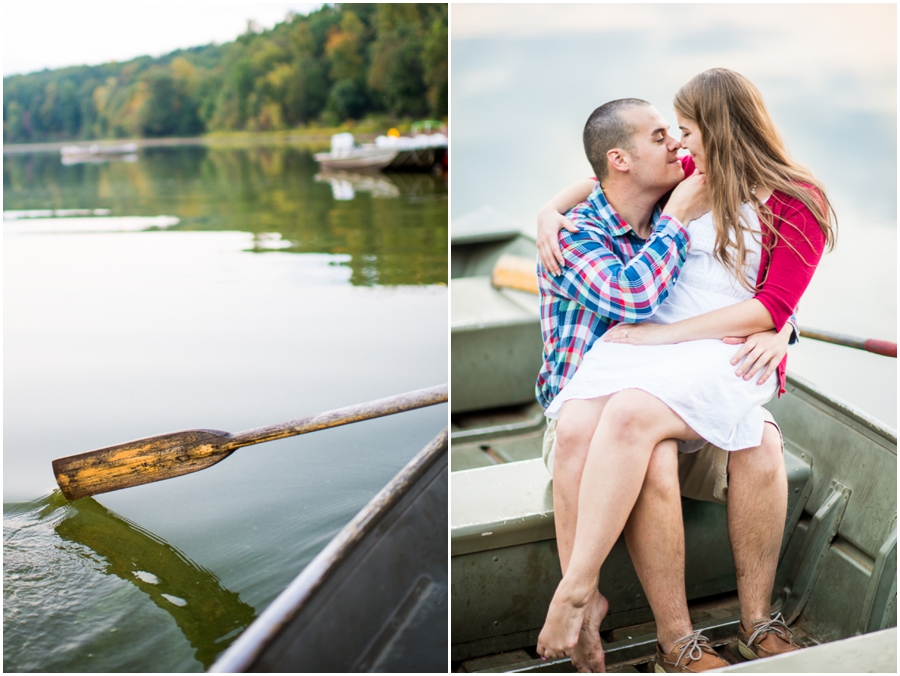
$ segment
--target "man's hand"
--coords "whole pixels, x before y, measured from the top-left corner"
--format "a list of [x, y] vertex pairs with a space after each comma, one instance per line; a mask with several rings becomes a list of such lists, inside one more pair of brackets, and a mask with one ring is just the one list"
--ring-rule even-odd
[[607, 342], [637, 345], [653, 345], [670, 344], [675, 342], [671, 325], [656, 324], [647, 322], [633, 324], [621, 323], [608, 330], [600, 339]]
[[753, 334], [745, 338], [739, 337], [727, 337], [722, 340], [728, 344], [741, 344], [741, 348], [737, 351], [731, 360], [732, 365], [740, 364], [735, 374], [747, 381], [762, 370], [757, 385], [763, 385], [776, 370], [787, 352], [788, 344], [793, 330], [790, 324], [786, 324], [783, 330], [777, 333], [773, 330]]
[[706, 176], [696, 172], [677, 185], [670, 196], [663, 213], [672, 216], [685, 225], [701, 216], [710, 210], [706, 184]]
[[553, 276], [561, 274], [561, 268], [565, 263], [559, 244], [559, 232], [564, 228], [573, 233], [579, 232], [579, 228], [568, 219], [551, 208], [545, 206], [538, 215], [537, 247], [541, 263]]

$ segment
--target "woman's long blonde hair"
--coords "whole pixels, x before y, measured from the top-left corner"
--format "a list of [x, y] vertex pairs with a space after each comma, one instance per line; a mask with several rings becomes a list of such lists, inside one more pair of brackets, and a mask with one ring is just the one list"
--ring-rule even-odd
[[781, 237], [774, 229], [772, 211], [754, 197], [755, 186], [763, 186], [798, 199], [811, 211], [823, 232], [829, 250], [834, 246], [837, 224], [836, 216], [822, 186], [809, 170], [792, 160], [765, 106], [759, 90], [745, 77], [728, 69], [714, 68], [695, 76], [676, 93], [674, 106], [679, 115], [695, 123], [699, 129], [706, 158], [706, 177], [716, 234], [715, 257], [729, 269], [744, 286], [748, 286], [742, 273], [747, 254], [743, 234], [748, 228], [740, 216], [741, 205], [747, 201], [755, 208], [764, 231], [773, 235], [765, 240], [769, 253]]

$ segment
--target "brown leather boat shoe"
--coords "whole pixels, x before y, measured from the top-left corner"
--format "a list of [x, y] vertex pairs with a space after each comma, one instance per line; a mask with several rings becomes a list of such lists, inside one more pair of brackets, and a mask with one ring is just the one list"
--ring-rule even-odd
[[657, 643], [657, 657], [656, 664], [654, 669], [656, 673], [696, 673], [729, 666], [728, 662], [719, 657], [709, 644], [708, 640], [700, 631], [696, 631], [691, 634], [678, 639], [669, 653], [663, 655], [661, 646]]
[[759, 620], [753, 623], [752, 631], [745, 632], [742, 623], [739, 628], [739, 639], [738, 643], [739, 651], [743, 657], [749, 660], [768, 657], [801, 649], [792, 641], [792, 633], [786, 624], [780, 612], [775, 617], [769, 620]]

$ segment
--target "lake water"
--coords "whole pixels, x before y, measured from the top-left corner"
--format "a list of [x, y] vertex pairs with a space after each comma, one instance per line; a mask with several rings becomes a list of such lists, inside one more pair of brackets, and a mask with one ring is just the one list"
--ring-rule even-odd
[[[896, 342], [897, 332], [897, 92], [896, 5], [625, 4], [603, 5], [457, 5], [453, 7], [451, 112], [454, 128], [453, 150], [454, 170], [451, 216], [454, 220], [484, 205], [499, 206], [527, 230], [535, 231], [537, 210], [563, 187], [593, 173], [583, 155], [581, 132], [592, 109], [613, 98], [638, 97], [655, 104], [678, 135], [671, 101], [678, 88], [696, 74], [711, 67], [727, 67], [746, 75], [758, 86], [795, 159], [807, 165], [825, 184], [840, 220], [837, 248], [825, 257], [801, 303], [798, 315], [800, 325]], [[790, 350], [789, 369], [895, 428], [897, 421], [896, 360], [806, 339]]]
[[320, 176], [308, 149], [283, 146], [235, 148], [186, 146], [141, 149], [136, 160], [63, 166], [57, 153], [5, 154], [4, 159], [4, 670], [9, 671], [202, 671], [265, 608], [301, 569], [447, 422], [446, 404], [242, 449], [217, 466], [194, 474], [68, 503], [55, 490], [51, 459], [180, 429], [207, 428], [236, 432], [447, 382], [447, 181], [434, 175]]

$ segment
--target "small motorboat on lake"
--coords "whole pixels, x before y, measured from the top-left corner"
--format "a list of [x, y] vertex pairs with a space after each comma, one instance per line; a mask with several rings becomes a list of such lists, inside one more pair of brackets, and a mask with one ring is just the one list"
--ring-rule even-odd
[[75, 145], [63, 146], [60, 150], [62, 164], [68, 165], [82, 163], [98, 163], [116, 160], [130, 162], [135, 162], [138, 158], [137, 154], [138, 146], [134, 143], [114, 145], [92, 143], [87, 146], [79, 146]]
[[315, 153], [314, 158], [326, 169], [357, 171], [394, 170], [428, 170], [437, 164], [441, 164], [446, 156], [448, 145], [448, 138], [442, 133], [418, 134], [413, 137], [403, 137], [398, 134], [377, 137], [372, 144], [357, 144], [352, 134], [348, 132], [332, 135], [330, 152]]
[[[545, 419], [532, 391], [540, 363], [541, 340], [535, 295], [491, 285], [492, 268], [505, 255], [513, 254], [535, 261], [535, 244], [497, 210], [484, 209], [452, 223], [452, 286], [451, 563], [451, 670], [469, 672], [572, 671], [569, 660], [543, 662], [534, 650], [552, 595], [561, 577], [555, 539], [551, 480], [540, 458]], [[785, 435], [789, 504], [773, 599], [773, 610], [783, 613], [798, 642], [810, 648], [791, 655], [753, 663], [752, 671], [896, 671], [896, 431], [799, 377], [788, 376], [787, 393], [768, 405]], [[687, 594], [694, 627], [703, 630], [736, 672], [749, 669], [735, 648], [739, 615], [734, 568], [723, 505], [684, 499], [683, 503], [686, 543]], [[610, 611], [600, 630], [611, 671], [652, 671], [656, 639], [652, 613], [621, 538], [604, 564], [600, 588], [610, 601]]]

